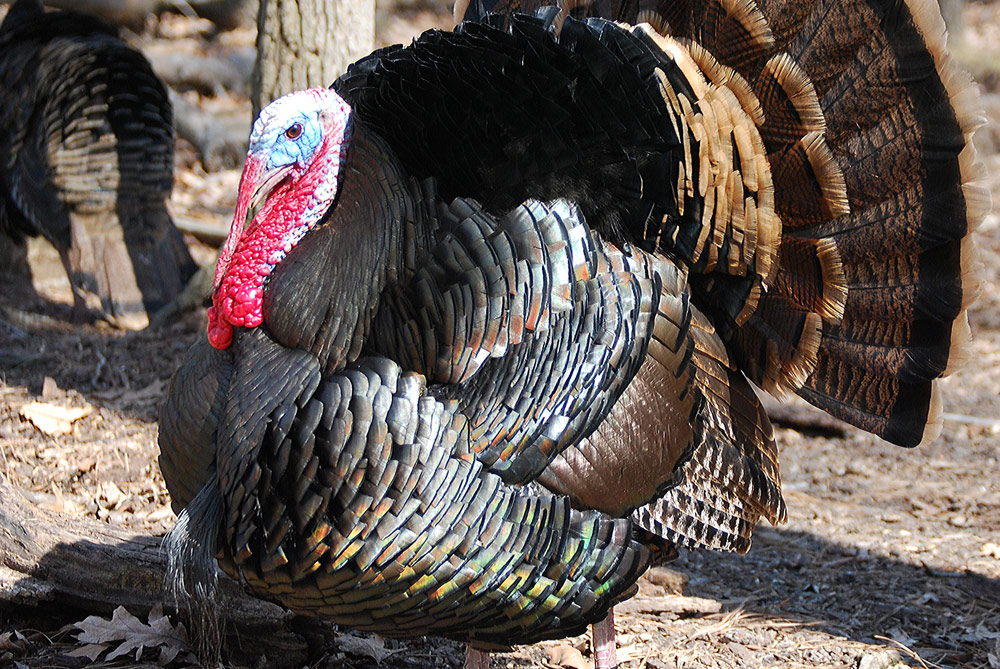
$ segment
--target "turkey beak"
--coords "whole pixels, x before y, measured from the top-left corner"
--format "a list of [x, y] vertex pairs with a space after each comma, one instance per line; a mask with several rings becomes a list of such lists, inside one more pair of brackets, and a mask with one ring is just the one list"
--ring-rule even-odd
[[236, 209], [230, 235], [241, 236], [257, 215], [266, 201], [268, 196], [283, 179], [288, 176], [294, 166], [288, 165], [265, 169], [267, 155], [263, 159], [248, 155], [241, 178], [240, 182]]
[[234, 216], [228, 237], [221, 251], [216, 270], [214, 286], [218, 287], [240, 239], [266, 201], [267, 197], [280, 182], [290, 173], [292, 166], [284, 166], [266, 170], [267, 156], [262, 159], [248, 154], [241, 177]]
[[263, 170], [264, 163], [252, 155], [248, 154], [241, 177], [238, 190], [237, 201], [233, 219], [229, 233], [219, 255], [213, 285], [217, 289], [228, 268], [230, 260], [247, 225], [251, 219], [249, 217], [252, 189], [256, 187]]
[[252, 203], [256, 195], [259, 182], [264, 170], [264, 162], [248, 154], [241, 177], [234, 216], [230, 231], [229, 240], [235, 244], [251, 220], [250, 212], [253, 208]]
[[293, 165], [285, 165], [261, 172], [249, 201], [249, 206], [244, 223], [244, 229], [251, 223], [263, 206], [269, 196], [274, 190], [292, 171]]

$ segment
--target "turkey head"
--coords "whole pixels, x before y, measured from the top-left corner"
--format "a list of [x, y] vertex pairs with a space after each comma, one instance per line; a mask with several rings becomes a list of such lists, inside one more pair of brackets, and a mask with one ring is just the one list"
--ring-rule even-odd
[[237, 203], [230, 233], [222, 249], [216, 270], [211, 307], [208, 311], [208, 339], [214, 348], [223, 349], [231, 345], [234, 327], [256, 327], [262, 324], [264, 286], [275, 267], [289, 252], [326, 214], [337, 195], [341, 164], [350, 133], [351, 107], [331, 90], [318, 88], [286, 96], [265, 108], [255, 123], [250, 137], [247, 157], [239, 187]]

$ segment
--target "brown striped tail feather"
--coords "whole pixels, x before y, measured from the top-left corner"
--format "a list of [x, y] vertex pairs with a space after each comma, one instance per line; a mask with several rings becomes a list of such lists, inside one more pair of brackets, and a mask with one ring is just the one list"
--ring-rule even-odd
[[[781, 222], [774, 266], [755, 289], [735, 275], [721, 276], [694, 253], [690, 279], [697, 303], [711, 316], [737, 364], [754, 383], [775, 394], [795, 392], [829, 413], [897, 444], [912, 446], [935, 437], [940, 402], [933, 382], [956, 368], [969, 333], [966, 311], [977, 290], [971, 233], [989, 206], [988, 195], [974, 185], [976, 167], [970, 137], [977, 123], [977, 91], [944, 50], [944, 24], [933, 0], [762, 0], [596, 1], [563, 0], [557, 3], [568, 17], [600, 17], [633, 24], [648, 23], [657, 33], [669, 35], [670, 50], [682, 45], [710, 84], [750, 91], [736, 97], [759, 133], [774, 189], [774, 210]], [[490, 12], [531, 11], [546, 1], [475, 0], [455, 6], [468, 19]], [[708, 98], [694, 101], [696, 115]]]

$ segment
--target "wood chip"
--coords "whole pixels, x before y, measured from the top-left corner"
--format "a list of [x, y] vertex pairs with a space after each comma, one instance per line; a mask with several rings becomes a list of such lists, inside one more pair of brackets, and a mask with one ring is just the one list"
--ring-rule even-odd
[[340, 650], [352, 655], [370, 658], [379, 664], [393, 652], [386, 648], [383, 639], [377, 635], [363, 636], [347, 633], [336, 635], [337, 644]]
[[679, 595], [683, 593], [684, 589], [688, 582], [688, 577], [681, 572], [662, 567], [654, 567], [647, 572], [646, 577], [652, 584], [659, 586], [671, 594]]
[[572, 669], [590, 669], [592, 665], [583, 656], [579, 650], [568, 644], [559, 644], [546, 649], [547, 665], [549, 666]]
[[42, 390], [42, 398], [48, 400], [55, 398], [60, 394], [60, 390], [56, 382], [52, 377], [46, 376], [43, 381]]
[[21, 416], [27, 419], [37, 428], [49, 436], [56, 436], [68, 434], [72, 431], [72, 423], [92, 413], [93, 407], [89, 405], [81, 408], [73, 407], [68, 408], [40, 402], [34, 401], [21, 408], [20, 412]]

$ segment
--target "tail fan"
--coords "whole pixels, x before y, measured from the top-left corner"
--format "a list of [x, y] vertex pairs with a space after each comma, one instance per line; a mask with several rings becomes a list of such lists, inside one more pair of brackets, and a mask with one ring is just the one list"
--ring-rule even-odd
[[[956, 368], [969, 335], [966, 310], [977, 290], [970, 234], [988, 207], [988, 195], [972, 184], [977, 170], [970, 137], [976, 125], [977, 91], [944, 51], [944, 24], [932, 0], [764, 1], [734, 0], [660, 2], [611, 0], [583, 3], [560, 1], [564, 16], [605, 18], [628, 23], [648, 23], [647, 38], [678, 63], [690, 58], [707, 86], [732, 90], [764, 148], [740, 146], [745, 184], [750, 160], [763, 161], [773, 184], [774, 211], [781, 222], [773, 266], [748, 283], [737, 271], [722, 275], [694, 256], [690, 280], [697, 302], [711, 317], [736, 362], [753, 382], [778, 395], [792, 391], [833, 415], [898, 444], [910, 446], [935, 438], [940, 405], [934, 381]], [[491, 12], [533, 12], [541, 1], [477, 0], [456, 4], [456, 13], [477, 21]], [[681, 98], [682, 119], [708, 118], [712, 97], [692, 91], [667, 91]], [[718, 226], [702, 212], [700, 225], [719, 238]]]

